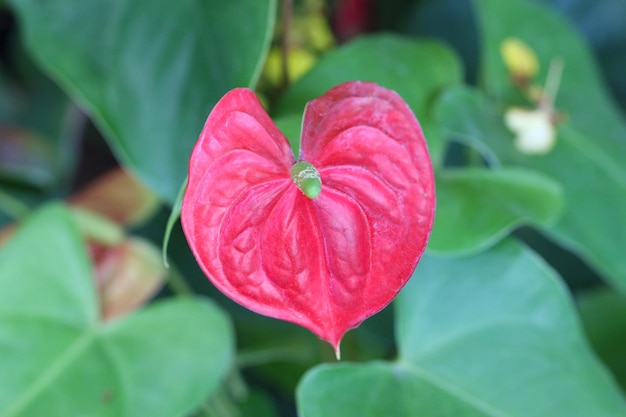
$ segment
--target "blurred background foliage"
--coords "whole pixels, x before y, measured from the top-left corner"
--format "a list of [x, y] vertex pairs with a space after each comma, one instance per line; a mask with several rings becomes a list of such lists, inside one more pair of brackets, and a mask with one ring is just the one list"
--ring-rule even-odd
[[[0, 0], [0, 237], [0, 316], [0, 416], [80, 415], [115, 416], [155, 415], [274, 416], [308, 416], [452, 415], [623, 416], [626, 381], [626, 262], [622, 253], [626, 243], [626, 2], [622, 0], [534, 0], [502, 2], [484, 0], [302, 0], [293, 2], [204, 0], [182, 6], [162, 0], [90, 1]], [[170, 270], [160, 263], [159, 249], [171, 210], [186, 173], [186, 160], [207, 113], [223, 93], [236, 86], [254, 87], [296, 150], [303, 104], [344, 79], [370, 79], [399, 92], [417, 114], [428, 139], [437, 174], [438, 217], [426, 257], [399, 301], [349, 333], [342, 343], [342, 358], [360, 364], [316, 366], [335, 359], [332, 350], [303, 329], [248, 312], [216, 291], [197, 266], [178, 224], [173, 227], [168, 253]], [[513, 136], [502, 121], [508, 106], [533, 105], [511, 82], [497, 48], [506, 36], [523, 36], [542, 62], [536, 84], [543, 86], [553, 57], [564, 56], [563, 77], [554, 106], [565, 118], [559, 122], [556, 148], [545, 157], [525, 155], [513, 146]], [[459, 339], [459, 345], [447, 344], [458, 326], [505, 329]], [[81, 391], [79, 381], [94, 375], [105, 375], [93, 390]], [[58, 327], [25, 320], [29, 315], [55, 317]], [[84, 359], [67, 359], [68, 346], [77, 346]], [[554, 409], [552, 390], [570, 397]], [[547, 381], [544, 393], [532, 390], [535, 379]], [[518, 327], [497, 320], [499, 315], [521, 321]], [[24, 229], [12, 240], [16, 221], [25, 221]], [[62, 317], [79, 317], [68, 332]], [[107, 367], [120, 368], [122, 377], [104, 372]], [[73, 401], [74, 392], [84, 393], [86, 401]], [[197, 389], [179, 395], [193, 380]], [[523, 372], [546, 366], [545, 374]], [[99, 408], [88, 401], [98, 395]], [[499, 359], [502, 366], [485, 365]]]

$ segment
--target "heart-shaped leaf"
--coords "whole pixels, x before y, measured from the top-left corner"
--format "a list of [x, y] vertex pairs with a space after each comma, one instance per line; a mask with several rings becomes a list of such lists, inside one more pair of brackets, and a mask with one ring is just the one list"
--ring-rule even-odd
[[296, 391], [300, 417], [376, 417], [380, 416], [493, 417], [553, 417], [558, 414], [576, 417], [618, 417], [626, 415], [626, 402], [614, 383], [590, 351], [582, 336], [572, 303], [560, 280], [542, 260], [521, 245], [509, 240], [501, 243], [487, 251], [470, 257], [451, 258], [425, 255], [416, 272], [397, 300], [397, 337], [400, 359], [391, 363], [323, 365], [308, 371]]
[[440, 170], [437, 174], [437, 198], [438, 208], [432, 233], [428, 246], [429, 252], [446, 253], [467, 253], [481, 250], [496, 243], [516, 227], [525, 224], [550, 225], [560, 213], [563, 205], [561, 185], [542, 175], [531, 171], [510, 168], [491, 170], [475, 168], [453, 170]]
[[[212, 303], [197, 299], [180, 299], [160, 302], [136, 314], [105, 324], [98, 322], [99, 308], [85, 245], [67, 210], [62, 205], [50, 205], [33, 214], [0, 252], [0, 388], [0, 417], [76, 416], [80, 415], [130, 417], [147, 415], [161, 417], [183, 416], [198, 407], [224, 376], [231, 362], [233, 339], [228, 320]], [[173, 390], [171, 381], [184, 381], [184, 389]]]
[[372, 83], [347, 81], [307, 105], [302, 126], [300, 159], [297, 163], [287, 140], [270, 119], [253, 93], [246, 89], [236, 89], [227, 94], [212, 111], [191, 157], [188, 187], [183, 201], [181, 219], [190, 246], [203, 270], [216, 286], [229, 297], [256, 312], [302, 325], [333, 345], [336, 350], [344, 333], [387, 305], [409, 278], [426, 245], [434, 215], [434, 185], [432, 168], [420, 126], [409, 108], [397, 94]]
[[235, 2], [208, 0], [174, 2], [167, 0], [137, 0], [129, 1], [85, 0], [78, 2], [74, 0], [9, 0], [20, 16], [28, 46], [39, 63], [72, 95], [85, 107], [106, 135], [118, 157], [155, 191], [170, 202], [174, 201], [186, 173], [188, 157], [206, 115], [219, 98], [232, 87], [253, 85], [256, 81], [272, 34], [275, 8], [275, 0], [242, 0]]

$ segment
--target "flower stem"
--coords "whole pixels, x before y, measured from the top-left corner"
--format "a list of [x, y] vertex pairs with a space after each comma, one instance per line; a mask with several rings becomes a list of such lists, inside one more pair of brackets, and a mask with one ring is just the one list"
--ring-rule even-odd
[[552, 59], [548, 72], [544, 89], [544, 93], [541, 105], [546, 108], [551, 109], [553, 108], [559, 88], [564, 66], [563, 58], [557, 57]]
[[170, 266], [168, 270], [167, 277], [167, 283], [170, 288], [175, 295], [179, 296], [188, 296], [193, 295], [193, 291], [178, 271], [174, 266]]
[[247, 352], [240, 352], [237, 356], [237, 366], [240, 368], [244, 368], [258, 366], [276, 362], [302, 363], [306, 361], [309, 355], [299, 350], [291, 348], [268, 348]]
[[281, 45], [281, 55], [282, 77], [281, 88], [286, 89], [289, 84], [289, 70], [288, 66], [289, 52], [289, 43], [290, 28], [293, 12], [293, 0], [283, 0], [282, 5], [282, 22]]

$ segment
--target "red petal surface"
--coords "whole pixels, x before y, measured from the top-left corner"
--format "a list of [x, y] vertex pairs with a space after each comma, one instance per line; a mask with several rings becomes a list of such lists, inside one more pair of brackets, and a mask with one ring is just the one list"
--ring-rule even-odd
[[435, 196], [431, 163], [420, 126], [408, 107], [397, 94], [372, 83], [348, 81], [308, 104], [304, 118], [300, 160], [314, 164], [322, 178], [322, 193], [315, 199], [307, 198], [290, 179], [290, 168], [295, 162], [286, 139], [273, 123], [250, 90], [238, 89], [229, 92], [215, 107], [208, 119], [190, 160], [189, 183], [183, 202], [181, 217], [185, 233], [198, 262], [211, 281], [229, 297], [256, 312], [302, 325], [337, 348], [344, 333], [387, 305], [407, 281], [425, 248], [434, 218]]

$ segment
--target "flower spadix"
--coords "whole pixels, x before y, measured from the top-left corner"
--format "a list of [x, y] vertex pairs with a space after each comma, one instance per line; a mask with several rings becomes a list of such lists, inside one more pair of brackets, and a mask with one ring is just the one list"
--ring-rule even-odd
[[435, 200], [434, 180], [430, 158], [420, 125], [407, 105], [396, 93], [372, 83], [354, 81], [341, 84], [308, 104], [303, 117], [300, 158], [296, 160], [287, 140], [271, 120], [252, 91], [248, 89], [233, 89], [219, 101], [209, 116], [190, 159], [188, 185], [182, 204], [181, 220], [187, 240], [200, 266], [215, 286], [233, 300], [258, 313], [299, 324], [333, 345], [336, 351], [344, 333], [389, 304], [410, 277], [425, 248], [434, 218]]

